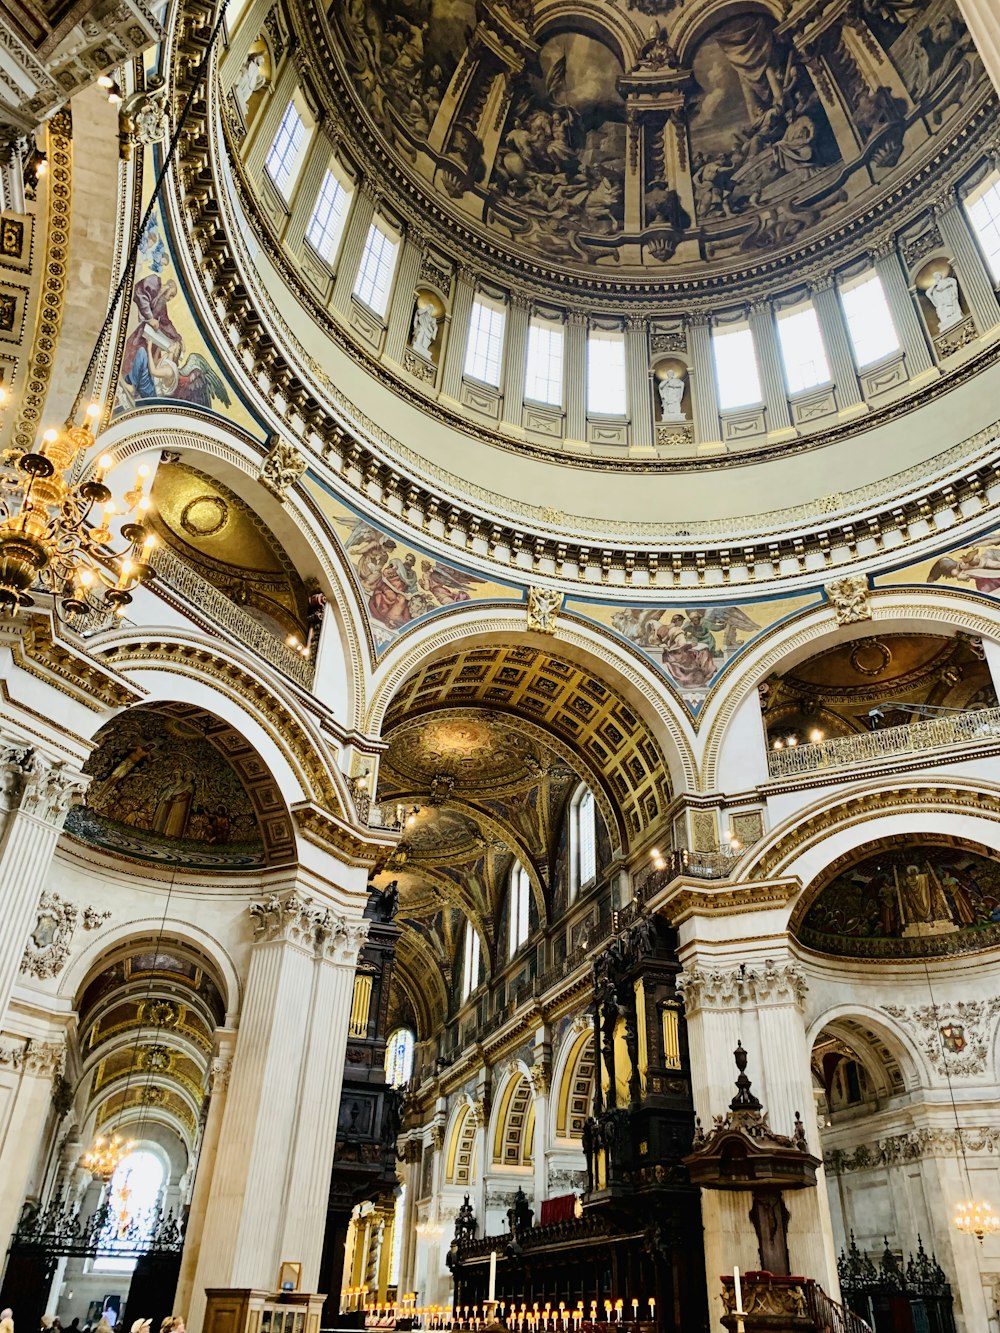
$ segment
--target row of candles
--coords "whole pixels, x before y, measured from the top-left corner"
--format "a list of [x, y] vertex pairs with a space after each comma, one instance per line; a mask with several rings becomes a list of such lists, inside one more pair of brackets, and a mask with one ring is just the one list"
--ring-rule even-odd
[[[599, 1302], [594, 1300], [590, 1302], [589, 1319], [582, 1300], [572, 1309], [563, 1301], [554, 1306], [552, 1302], [535, 1302], [529, 1307], [527, 1303], [487, 1301], [481, 1307], [477, 1304], [451, 1307], [435, 1306], [420, 1307], [405, 1298], [400, 1302], [366, 1302], [353, 1308], [364, 1309], [367, 1323], [391, 1325], [400, 1319], [412, 1319], [428, 1330], [447, 1330], [460, 1327], [479, 1329], [498, 1319], [521, 1333], [579, 1333], [585, 1322], [591, 1325], [599, 1323]], [[620, 1299], [603, 1301], [604, 1322], [608, 1324], [623, 1324], [626, 1319], [626, 1301]], [[631, 1298], [631, 1322], [638, 1322], [640, 1301], [636, 1298]], [[655, 1298], [648, 1298], [649, 1319], [655, 1322]], [[362, 1290], [347, 1289], [344, 1296], [357, 1296]]]

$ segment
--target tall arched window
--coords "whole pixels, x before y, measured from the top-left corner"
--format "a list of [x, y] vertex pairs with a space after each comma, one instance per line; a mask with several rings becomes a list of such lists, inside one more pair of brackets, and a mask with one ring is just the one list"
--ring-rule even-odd
[[479, 983], [480, 957], [480, 939], [471, 921], [467, 919], [465, 934], [462, 991], [462, 998], [463, 1002], [468, 999]]
[[593, 793], [586, 785], [581, 785], [574, 796], [571, 806], [570, 831], [570, 898], [575, 898], [579, 891], [596, 878], [597, 871], [596, 856], [596, 808]]
[[[94, 1262], [95, 1271], [132, 1273], [136, 1264], [135, 1251], [142, 1248], [155, 1229], [161, 1196], [166, 1180], [165, 1167], [158, 1154], [141, 1146], [123, 1158], [112, 1175], [108, 1188], [110, 1215], [100, 1236], [100, 1245], [105, 1254]], [[130, 1257], [115, 1257], [115, 1250], [127, 1251]]]
[[414, 1055], [414, 1034], [409, 1028], [401, 1027], [394, 1030], [388, 1037], [386, 1049], [385, 1063], [386, 1081], [391, 1087], [402, 1087], [408, 1083], [412, 1074]]
[[521, 946], [527, 942], [529, 930], [529, 914], [531, 887], [528, 872], [519, 860], [514, 860], [511, 872], [508, 904], [509, 908], [508, 931], [508, 957], [512, 959]]

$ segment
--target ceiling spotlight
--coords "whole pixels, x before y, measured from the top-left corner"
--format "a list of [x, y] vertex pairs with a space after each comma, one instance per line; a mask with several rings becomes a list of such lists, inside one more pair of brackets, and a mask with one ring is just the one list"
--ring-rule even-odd
[[825, 738], [825, 732], [818, 728], [812, 730], [809, 735], [810, 742], [816, 744], [821, 743]]

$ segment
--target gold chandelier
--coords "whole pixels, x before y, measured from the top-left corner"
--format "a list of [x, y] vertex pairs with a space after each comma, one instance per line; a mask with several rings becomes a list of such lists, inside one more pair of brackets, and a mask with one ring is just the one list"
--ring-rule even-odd
[[[103, 478], [114, 460], [103, 454], [83, 480], [74, 480], [95, 442], [92, 424], [100, 415], [99, 405], [91, 404], [82, 425], [69, 424], [61, 430], [47, 430], [32, 451], [6, 450], [0, 465], [0, 616], [34, 604], [32, 589], [40, 586], [55, 597], [68, 618], [104, 608], [122, 616], [136, 586], [148, 580], [153, 573], [149, 558], [155, 539], [144, 523], [151, 499], [143, 491], [148, 469], [140, 467], [135, 487], [124, 496], [124, 507], [117, 504]], [[112, 522], [119, 522], [125, 548], [112, 551]]]
[[96, 1137], [92, 1146], [81, 1158], [81, 1166], [95, 1176], [106, 1182], [110, 1180], [119, 1164], [135, 1147], [134, 1141], [127, 1141], [117, 1134]]
[[961, 1233], [975, 1236], [981, 1245], [986, 1234], [993, 1235], [1000, 1229], [1000, 1216], [994, 1213], [989, 1202], [975, 1199], [957, 1204], [953, 1220], [954, 1227]]

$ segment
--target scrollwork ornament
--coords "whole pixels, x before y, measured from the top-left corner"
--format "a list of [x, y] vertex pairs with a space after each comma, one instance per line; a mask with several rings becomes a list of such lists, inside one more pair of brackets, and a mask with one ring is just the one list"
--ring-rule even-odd
[[284, 500], [288, 492], [302, 476], [307, 466], [307, 460], [294, 444], [276, 435], [270, 438], [270, 450], [263, 460], [258, 478], [263, 485], [280, 499]]
[[34, 928], [29, 936], [20, 967], [21, 972], [43, 980], [55, 977], [61, 970], [69, 955], [70, 947], [78, 916], [76, 905], [61, 898], [55, 894], [43, 893], [39, 900]]
[[534, 586], [528, 589], [527, 616], [527, 629], [547, 634], [555, 634], [557, 626], [557, 618], [562, 602], [562, 593], [556, 590]]
[[0, 785], [3, 803], [8, 810], [18, 809], [22, 813], [59, 828], [70, 807], [81, 802], [90, 779], [62, 761], [51, 761], [35, 749], [6, 744], [0, 752]]
[[824, 587], [827, 599], [834, 613], [838, 625], [846, 625], [871, 620], [870, 592], [867, 579], [864, 575], [850, 575], [833, 581]]

